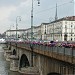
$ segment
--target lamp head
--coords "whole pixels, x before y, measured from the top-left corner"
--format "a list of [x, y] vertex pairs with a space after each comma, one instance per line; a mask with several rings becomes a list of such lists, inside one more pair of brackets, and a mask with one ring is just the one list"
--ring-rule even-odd
[[38, 6], [40, 6], [40, 0], [38, 0]]
[[38, 6], [40, 6], [40, 2], [38, 2]]

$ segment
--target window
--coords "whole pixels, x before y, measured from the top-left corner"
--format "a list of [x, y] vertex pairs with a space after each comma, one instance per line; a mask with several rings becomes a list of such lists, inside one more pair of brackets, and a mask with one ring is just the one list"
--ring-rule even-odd
[[65, 28], [67, 28], [67, 25], [65, 25]]
[[67, 24], [67, 21], [65, 21], [65, 24]]
[[75, 25], [74, 28], [75, 30]]
[[73, 24], [73, 22], [70, 23]]

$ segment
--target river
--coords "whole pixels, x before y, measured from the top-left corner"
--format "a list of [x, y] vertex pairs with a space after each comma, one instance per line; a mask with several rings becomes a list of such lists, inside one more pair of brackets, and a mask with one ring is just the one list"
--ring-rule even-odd
[[0, 75], [21, 75], [17, 72], [10, 71], [10, 62], [6, 61], [4, 57], [4, 51], [2, 47], [5, 45], [1, 44], [0, 45]]

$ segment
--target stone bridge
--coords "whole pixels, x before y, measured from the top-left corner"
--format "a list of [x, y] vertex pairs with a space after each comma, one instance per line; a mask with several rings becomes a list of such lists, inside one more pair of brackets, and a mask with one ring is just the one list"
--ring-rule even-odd
[[3, 47], [4, 51], [4, 55], [7, 61], [10, 61], [10, 70], [15, 71], [17, 71], [23, 75], [67, 75], [71, 74], [74, 75], [75, 73], [75, 48], [69, 48], [58, 46], [48, 46], [40, 44], [34, 44], [26, 42], [12, 42], [8, 41], [5, 45], [5, 47]]

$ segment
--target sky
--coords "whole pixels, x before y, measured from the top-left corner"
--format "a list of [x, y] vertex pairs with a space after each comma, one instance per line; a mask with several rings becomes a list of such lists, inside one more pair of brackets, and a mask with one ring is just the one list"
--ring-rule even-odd
[[[26, 29], [31, 27], [31, 14], [32, 4], [32, 0], [0, 0], [0, 33], [3, 33], [7, 30], [12, 29], [10, 30], [16, 29], [16, 20], [17, 18], [18, 28], [19, 29]], [[58, 19], [59, 19], [63, 17], [69, 16], [73, 16], [74, 14], [74, 1], [72, 0], [40, 0], [40, 6], [38, 6], [38, 0], [33, 0], [33, 25], [36, 26], [41, 25], [41, 23], [48, 23], [54, 20], [55, 19], [56, 5], [57, 2], [57, 13]], [[19, 19], [20, 17], [21, 21]]]

